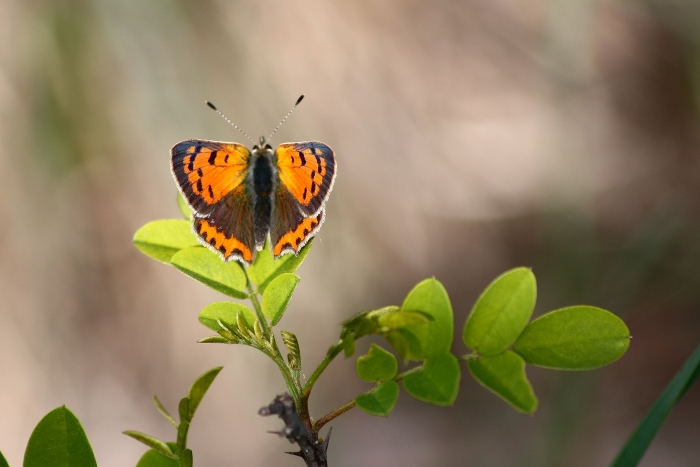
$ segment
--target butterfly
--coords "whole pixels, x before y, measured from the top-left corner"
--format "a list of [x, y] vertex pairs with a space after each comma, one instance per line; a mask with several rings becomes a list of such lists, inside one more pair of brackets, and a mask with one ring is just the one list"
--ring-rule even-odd
[[192, 210], [193, 231], [203, 245], [220, 255], [224, 261], [237, 260], [251, 264], [269, 236], [274, 258], [289, 253], [297, 253], [319, 230], [325, 219], [325, 206], [336, 178], [336, 165], [333, 150], [324, 143], [313, 141], [280, 144], [275, 150], [261, 136], [260, 143], [250, 150], [242, 144], [195, 139], [185, 140], [174, 145], [171, 150], [171, 170], [180, 192]]

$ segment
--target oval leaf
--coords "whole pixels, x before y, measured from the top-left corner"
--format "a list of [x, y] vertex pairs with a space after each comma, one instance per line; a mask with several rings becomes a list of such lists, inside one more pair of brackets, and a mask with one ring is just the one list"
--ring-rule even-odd
[[574, 306], [553, 311], [541, 316], [528, 325], [514, 344], [513, 350], [519, 354], [529, 363], [547, 368], [571, 370], [587, 370], [602, 367], [619, 359], [626, 351], [630, 343], [629, 330], [623, 321], [615, 315], [603, 309], [590, 306]]
[[356, 363], [356, 370], [359, 377], [364, 381], [369, 382], [386, 381], [391, 379], [396, 375], [398, 368], [398, 364], [395, 356], [376, 344], [371, 344], [369, 351], [367, 355], [359, 357]]
[[278, 276], [285, 273], [293, 273], [301, 264], [310, 250], [313, 240], [311, 240], [296, 254], [291, 253], [282, 256], [275, 260], [272, 254], [267, 242], [262, 250], [258, 254], [252, 265], [248, 269], [248, 273], [251, 281], [258, 286], [258, 292], [263, 293], [272, 280]]
[[536, 283], [534, 274], [527, 268], [521, 267], [509, 271], [496, 278], [485, 290], [481, 295], [474, 306], [466, 322], [463, 334], [464, 343], [470, 348], [475, 350], [484, 355], [496, 355], [507, 349], [520, 335], [532, 316], [536, 299]]
[[508, 350], [498, 355], [468, 361], [468, 368], [473, 377], [482, 385], [500, 397], [519, 411], [527, 414], [532, 413], [537, 409], [538, 401], [525, 373], [525, 361], [513, 351]]
[[189, 391], [188, 396], [190, 400], [189, 407], [189, 420], [191, 420], [198, 406], [216, 377], [222, 369], [224, 367], [217, 367], [208, 371], [202, 375], [194, 382]]
[[365, 412], [371, 415], [380, 416], [387, 416], [393, 409], [398, 399], [399, 393], [399, 385], [394, 381], [390, 380], [381, 383], [372, 390], [355, 398], [356, 405]]
[[217, 320], [235, 327], [237, 326], [237, 315], [240, 313], [247, 326], [252, 329], [256, 320], [256, 316], [252, 310], [243, 304], [232, 302], [216, 302], [205, 307], [199, 314], [199, 321], [208, 328], [216, 332], [222, 329]]
[[29, 439], [24, 458], [23, 467], [96, 467], [97, 464], [90, 445], [83, 429], [80, 423], [73, 413], [64, 406], [62, 406], [48, 413], [37, 425]]
[[461, 373], [459, 363], [454, 355], [447, 352], [428, 358], [425, 362], [423, 371], [407, 376], [403, 381], [404, 387], [408, 393], [418, 400], [440, 406], [448, 406], [453, 404], [458, 394], [460, 377]]
[[171, 264], [183, 273], [224, 294], [237, 298], [247, 298], [245, 291], [247, 283], [246, 277], [241, 265], [235, 261], [223, 262], [220, 257], [204, 247], [195, 247], [181, 250], [171, 258]]
[[167, 219], [163, 220], [158, 220], [147, 223], [136, 232], [133, 239], [135, 246], [143, 253], [161, 262], [169, 263], [174, 254], [183, 249], [200, 245], [191, 228], [191, 222], [185, 220], [173, 219]]
[[168, 457], [150, 448], [141, 458], [135, 467], [178, 467], [178, 460]]
[[285, 273], [279, 275], [272, 280], [266, 288], [263, 294], [262, 301], [262, 306], [263, 314], [270, 320], [272, 326], [276, 325], [282, 317], [290, 301], [296, 287], [300, 280], [296, 274], [290, 273]]
[[409, 358], [413, 360], [419, 360], [447, 352], [451, 349], [454, 328], [452, 307], [447, 293], [442, 284], [433, 278], [421, 282], [413, 288], [406, 298], [402, 306], [402, 311], [421, 312], [431, 320], [426, 324], [419, 324], [402, 328], [417, 338], [420, 343], [420, 349], [413, 346], [409, 346]]

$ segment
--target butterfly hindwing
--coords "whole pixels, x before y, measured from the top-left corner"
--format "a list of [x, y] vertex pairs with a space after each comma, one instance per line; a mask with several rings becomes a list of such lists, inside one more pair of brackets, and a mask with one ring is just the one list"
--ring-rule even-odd
[[336, 173], [336, 167], [334, 154], [331, 148], [323, 143], [317, 142], [302, 142], [298, 143], [285, 143], [278, 146], [275, 152], [275, 158], [279, 179], [296, 201], [305, 217], [315, 217], [322, 208], [329, 195], [333, 185]]
[[227, 143], [203, 140], [185, 140], [175, 145], [171, 150], [171, 167], [173, 175], [186, 201], [195, 212], [201, 216], [209, 215], [221, 200], [244, 182], [248, 172], [251, 154], [245, 146], [234, 143]]
[[276, 258], [287, 253], [297, 253], [315, 234], [319, 229], [325, 218], [325, 212], [322, 208], [313, 216], [307, 217], [302, 213], [300, 205], [290, 191], [283, 186], [278, 185], [275, 195], [270, 227], [270, 236], [273, 254]]
[[253, 261], [255, 248], [253, 207], [254, 203], [252, 194], [245, 183], [240, 185], [216, 204], [210, 214], [206, 217], [194, 216], [193, 230], [205, 246], [220, 254], [224, 260], [239, 259], [249, 264]]

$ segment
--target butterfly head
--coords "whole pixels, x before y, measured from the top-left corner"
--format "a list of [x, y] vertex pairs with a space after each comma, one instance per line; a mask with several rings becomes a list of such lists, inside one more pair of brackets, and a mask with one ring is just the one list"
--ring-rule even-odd
[[269, 144], [268, 145], [264, 136], [259, 137], [259, 144], [254, 146], [253, 148], [253, 152], [262, 155], [272, 155], [272, 148]]

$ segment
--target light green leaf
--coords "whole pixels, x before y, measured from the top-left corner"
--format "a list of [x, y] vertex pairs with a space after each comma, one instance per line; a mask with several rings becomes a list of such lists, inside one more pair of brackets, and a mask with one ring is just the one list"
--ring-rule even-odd
[[225, 338], [221, 336], [210, 336], [198, 340], [197, 342], [200, 343], [218, 343], [229, 344], [230, 340]]
[[371, 391], [355, 398], [356, 405], [365, 412], [371, 415], [380, 416], [387, 416], [393, 409], [398, 399], [399, 393], [399, 384], [392, 380], [382, 382]]
[[218, 333], [222, 329], [218, 321], [237, 327], [237, 316], [240, 312], [243, 319], [248, 327], [252, 329], [256, 320], [255, 313], [246, 306], [242, 304], [234, 302], [227, 302], [216, 302], [209, 305], [202, 309], [199, 315], [199, 320], [204, 326]]
[[447, 293], [442, 284], [434, 278], [422, 281], [411, 290], [401, 307], [402, 311], [419, 312], [433, 319], [426, 324], [419, 324], [402, 328], [416, 337], [421, 344], [421, 349], [410, 347], [409, 358], [413, 360], [420, 360], [450, 351], [454, 328], [452, 307]]
[[267, 241], [263, 249], [258, 254], [252, 265], [248, 269], [248, 274], [251, 281], [258, 286], [258, 292], [263, 293], [271, 281], [276, 277], [282, 274], [295, 272], [301, 264], [310, 250], [313, 240], [311, 240], [300, 250], [298, 254], [288, 254], [281, 256], [275, 261]]
[[525, 373], [525, 362], [519, 355], [509, 350], [495, 356], [483, 357], [468, 362], [468, 368], [473, 377], [482, 385], [500, 397], [519, 411], [527, 414], [532, 413], [537, 409], [538, 401]]
[[412, 374], [408, 376], [403, 380], [403, 384], [406, 391], [415, 398], [421, 401], [441, 406], [448, 406], [453, 404], [458, 394], [460, 377], [461, 373], [459, 363], [454, 355], [448, 352], [431, 356], [425, 361], [423, 370], [421, 372]]
[[149, 449], [140, 459], [136, 466], [137, 467], [178, 467], [179, 464], [177, 460], [166, 456], [153, 449]]
[[177, 197], [177, 201], [178, 207], [185, 218], [189, 220], [190, 219], [192, 214], [192, 210], [186, 202], [182, 195], [178, 191]]
[[153, 397], [154, 404], [156, 408], [164, 417], [167, 420], [176, 428], [177, 428], [178, 424], [169, 413], [162, 403], [161, 402], [155, 394]]
[[159, 261], [168, 263], [174, 254], [183, 249], [200, 245], [191, 228], [191, 222], [185, 220], [173, 219], [167, 219], [163, 220], [158, 220], [147, 223], [136, 232], [133, 239], [135, 246], [143, 253]]
[[30, 437], [25, 453], [23, 467], [96, 467], [97, 465], [94, 455], [86, 435], [79, 421], [71, 411], [64, 406], [61, 406], [48, 413], [36, 426]]
[[300, 280], [299, 276], [293, 273], [285, 273], [279, 275], [272, 280], [266, 288], [263, 294], [262, 301], [262, 306], [263, 314], [270, 320], [272, 326], [276, 325], [282, 317]]
[[359, 357], [356, 363], [356, 370], [358, 375], [363, 381], [370, 382], [384, 381], [392, 379], [396, 375], [398, 368], [398, 364], [395, 356], [376, 344], [371, 344], [369, 351], [367, 355]]
[[399, 311], [398, 306], [396, 312], [392, 312], [381, 315], [377, 319], [377, 324], [386, 330], [397, 329], [429, 323], [430, 319], [423, 314], [418, 312], [404, 311]]
[[122, 433], [142, 443], [163, 455], [173, 459], [177, 459], [175, 452], [169, 445], [162, 441], [152, 436], [136, 431], [131, 430], [127, 430]]
[[536, 284], [535, 277], [531, 270], [523, 266], [509, 271], [496, 278], [485, 290], [478, 299], [466, 322], [463, 334], [464, 344], [484, 355], [496, 355], [507, 349], [519, 336], [531, 318], [536, 300]]
[[527, 363], [548, 368], [570, 370], [588, 370], [602, 367], [619, 359], [626, 351], [630, 343], [629, 330], [623, 321], [615, 315], [603, 309], [590, 306], [574, 306], [553, 311], [541, 316], [528, 325], [514, 344], [513, 350], [522, 356]]
[[222, 369], [224, 367], [217, 367], [208, 371], [202, 375], [194, 382], [189, 391], [188, 396], [190, 400], [189, 405], [189, 415], [188, 420], [191, 420], [203, 398], [216, 377]]
[[247, 283], [246, 277], [241, 265], [235, 261], [224, 262], [218, 255], [203, 247], [194, 247], [181, 250], [171, 258], [171, 264], [183, 273], [224, 294], [237, 298], [248, 298], [245, 290]]

